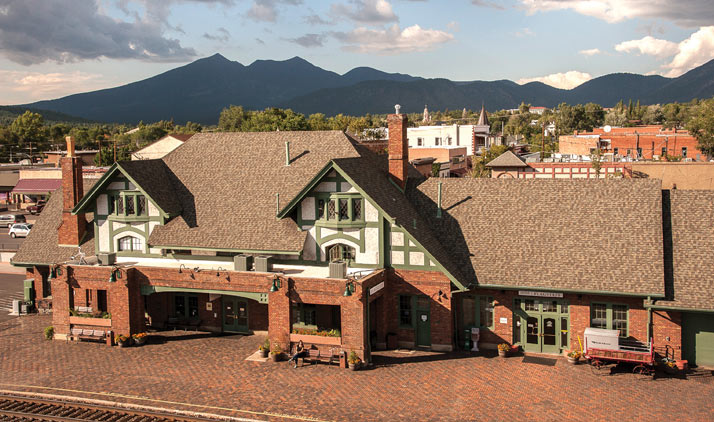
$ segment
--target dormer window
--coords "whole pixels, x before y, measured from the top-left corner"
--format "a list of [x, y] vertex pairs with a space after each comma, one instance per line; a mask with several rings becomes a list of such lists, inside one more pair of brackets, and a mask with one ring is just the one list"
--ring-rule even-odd
[[140, 193], [134, 192], [123, 192], [109, 196], [108, 203], [108, 211], [110, 215], [122, 217], [141, 217], [147, 215], [146, 204], [146, 197]]
[[316, 211], [318, 225], [339, 226], [362, 225], [364, 221], [363, 211], [364, 207], [363, 200], [359, 195], [351, 193], [335, 193], [323, 196], [323, 198], [316, 201], [317, 210]]

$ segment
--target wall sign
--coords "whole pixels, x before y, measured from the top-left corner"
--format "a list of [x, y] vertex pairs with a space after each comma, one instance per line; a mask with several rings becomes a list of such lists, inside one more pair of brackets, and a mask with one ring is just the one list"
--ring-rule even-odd
[[212, 303], [210, 302], [206, 302], [206, 310], [211, 311], [213, 310], [212, 305]]
[[563, 298], [563, 293], [561, 292], [549, 292], [527, 291], [518, 291], [518, 295], [523, 296], [543, 297], [550, 298]]
[[383, 289], [385, 285], [384, 281], [382, 282], [381, 282], [370, 289], [369, 288], [369, 293], [370, 295], [374, 295], [377, 292]]
[[421, 316], [421, 320], [424, 322], [426, 322], [428, 318], [427, 315], [423, 314]]
[[503, 324], [507, 324], [508, 322], [508, 321], [507, 317], [501, 317], [499, 321], [499, 322]]

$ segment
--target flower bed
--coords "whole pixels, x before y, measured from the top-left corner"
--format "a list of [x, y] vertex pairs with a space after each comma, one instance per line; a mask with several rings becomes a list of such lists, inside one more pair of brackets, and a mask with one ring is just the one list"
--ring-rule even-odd
[[341, 337], [317, 335], [304, 334], [290, 333], [290, 342], [297, 342], [301, 340], [305, 343], [309, 344], [332, 345], [337, 346], [341, 345]]
[[73, 325], [100, 326], [98, 327], [112, 327], [112, 320], [105, 318], [98, 318], [75, 316], [69, 316], [69, 323]]

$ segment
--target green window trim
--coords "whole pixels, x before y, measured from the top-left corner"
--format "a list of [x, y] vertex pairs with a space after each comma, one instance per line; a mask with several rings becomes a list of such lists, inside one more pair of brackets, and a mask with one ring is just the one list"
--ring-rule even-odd
[[117, 193], [107, 194], [107, 206], [108, 216], [115, 220], [130, 221], [145, 220], [149, 217], [148, 210], [148, 202], [146, 197], [143, 193], [135, 191], [128, 191]]
[[365, 223], [364, 216], [364, 200], [359, 194], [351, 193], [333, 193], [329, 194], [317, 195], [315, 198], [315, 208], [316, 224], [325, 225], [362, 225]]
[[[398, 308], [398, 316], [399, 328], [406, 329], [416, 329], [416, 296], [412, 295], [399, 295], [397, 304]], [[408, 324], [404, 323], [407, 319], [411, 322]]]
[[625, 304], [605, 302], [591, 302], [590, 307], [590, 326], [596, 328], [602, 328], [611, 330], [616, 329], [620, 331], [620, 337], [624, 338], [629, 337], [629, 306]]

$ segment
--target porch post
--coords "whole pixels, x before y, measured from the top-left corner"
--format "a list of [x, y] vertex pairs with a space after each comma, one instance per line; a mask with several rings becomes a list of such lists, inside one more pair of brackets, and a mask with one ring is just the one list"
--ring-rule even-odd
[[[290, 326], [290, 304], [289, 289], [290, 279], [286, 278], [281, 278], [280, 285], [277, 291], [268, 293], [268, 309], [269, 335], [271, 346], [277, 343], [285, 351], [289, 354], [290, 340], [289, 342]], [[266, 284], [266, 291], [270, 286], [269, 281]]]

